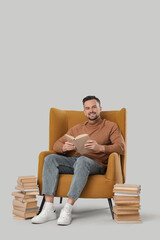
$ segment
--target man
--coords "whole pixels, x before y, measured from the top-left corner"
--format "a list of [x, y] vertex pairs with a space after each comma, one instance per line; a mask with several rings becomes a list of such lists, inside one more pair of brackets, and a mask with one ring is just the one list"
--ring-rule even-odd
[[[54, 151], [59, 154], [52, 154], [45, 157], [44, 165], [43, 170], [43, 193], [45, 196], [45, 204], [40, 214], [31, 219], [32, 223], [43, 223], [52, 220], [56, 219], [56, 211], [54, 205], [54, 196], [57, 188], [58, 182], [59, 173], [64, 174], [74, 174], [68, 195], [68, 200], [61, 212], [57, 222], [58, 225], [67, 225], [71, 223], [72, 217], [71, 213], [73, 206], [75, 202], [79, 197], [86, 184], [89, 175], [98, 174], [104, 174], [106, 170], [107, 164], [107, 158], [112, 152], [116, 152], [122, 155], [124, 154], [125, 147], [124, 140], [122, 136], [119, 128], [117, 124], [107, 120], [100, 117], [100, 113], [102, 109], [100, 101], [97, 97], [93, 96], [88, 96], [83, 99], [84, 113], [87, 117], [88, 121], [79, 124], [71, 128], [66, 134], [74, 136], [75, 137], [81, 134], [87, 133], [91, 139], [85, 143], [84, 147], [90, 151], [83, 155], [79, 154], [76, 150], [74, 144], [67, 141], [65, 136], [63, 136], [55, 142], [53, 147]], [[73, 152], [72, 157], [67, 157], [66, 153], [71, 151]]]

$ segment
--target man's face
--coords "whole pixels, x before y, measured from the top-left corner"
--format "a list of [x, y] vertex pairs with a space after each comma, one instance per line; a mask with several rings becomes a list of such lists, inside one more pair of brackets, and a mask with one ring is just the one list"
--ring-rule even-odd
[[94, 99], [91, 100], [89, 100], [84, 103], [84, 113], [90, 121], [94, 121], [95, 120], [100, 116], [100, 111], [101, 113], [102, 107], [98, 105], [100, 104]]

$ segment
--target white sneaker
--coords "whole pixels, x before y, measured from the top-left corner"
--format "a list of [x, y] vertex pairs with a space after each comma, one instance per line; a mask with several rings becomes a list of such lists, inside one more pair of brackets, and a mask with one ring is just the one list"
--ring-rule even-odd
[[48, 221], [55, 220], [57, 218], [56, 215], [56, 210], [43, 209], [40, 214], [32, 218], [31, 221], [32, 223], [37, 224], [44, 223]]
[[67, 211], [67, 209], [63, 208], [61, 211], [60, 215], [57, 221], [57, 224], [60, 225], [69, 225], [71, 223], [72, 219], [72, 215], [70, 211]]

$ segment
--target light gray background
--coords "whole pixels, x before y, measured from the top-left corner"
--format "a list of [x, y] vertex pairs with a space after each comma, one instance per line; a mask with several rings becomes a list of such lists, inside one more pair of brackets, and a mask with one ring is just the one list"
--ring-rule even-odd
[[[5, 240], [12, 236], [16, 239], [23, 239], [34, 238], [43, 239], [47, 236], [54, 239], [56, 233], [59, 238], [75, 239], [85, 237], [96, 239], [102, 237], [124, 239], [133, 239], [147, 236], [149, 237], [158, 232], [158, 226], [160, 219], [159, 201], [160, 197], [159, 190], [159, 137], [160, 131], [159, 124], [160, 120], [159, 107], [160, 100], [158, 82], [160, 78], [160, 25], [160, 1], [137, 0], [131, 1], [93, 1], [84, 0], [78, 1], [62, 1], [20, 0], [6, 1], [0, 0], [0, 97], [0, 106], [1, 170], [0, 178], [1, 186], [1, 208], [0, 213], [1, 228], [5, 235]], [[127, 153], [127, 183], [142, 184], [141, 201], [141, 216], [144, 224], [119, 225], [112, 221], [106, 200], [88, 200], [80, 199], [76, 202], [73, 212], [74, 219], [71, 225], [67, 227], [58, 227], [55, 222], [50, 222], [43, 225], [33, 225], [28, 221], [12, 220], [12, 198], [11, 194], [16, 184], [17, 176], [22, 175], [37, 174], [38, 156], [41, 151], [48, 150], [49, 109], [53, 107], [70, 110], [82, 110], [82, 98], [93, 93], [101, 99], [103, 110], [118, 110], [125, 106], [128, 112], [127, 123], [128, 134]], [[59, 212], [61, 208], [56, 198], [56, 204]]]

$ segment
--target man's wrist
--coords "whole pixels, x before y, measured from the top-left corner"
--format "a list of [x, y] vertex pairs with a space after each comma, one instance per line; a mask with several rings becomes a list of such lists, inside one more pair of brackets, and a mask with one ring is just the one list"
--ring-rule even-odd
[[100, 145], [100, 152], [106, 153], [105, 152], [105, 146], [104, 145]]

